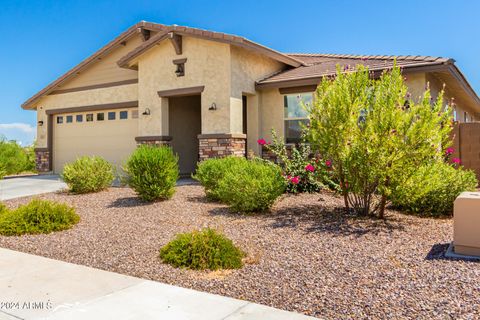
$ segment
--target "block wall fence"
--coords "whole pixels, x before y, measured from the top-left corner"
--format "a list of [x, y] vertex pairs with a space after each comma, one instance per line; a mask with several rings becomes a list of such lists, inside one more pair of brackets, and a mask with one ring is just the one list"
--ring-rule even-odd
[[473, 170], [476, 174], [480, 182], [480, 122], [471, 122], [469, 123], [456, 123], [452, 131], [453, 147], [456, 150], [452, 156], [460, 159], [464, 168]]

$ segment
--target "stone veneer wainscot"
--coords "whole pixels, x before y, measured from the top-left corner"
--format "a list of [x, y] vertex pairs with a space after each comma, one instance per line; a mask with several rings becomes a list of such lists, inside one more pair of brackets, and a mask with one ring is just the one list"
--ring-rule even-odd
[[200, 161], [205, 160], [211, 158], [219, 158], [228, 156], [232, 155], [241, 157], [245, 157], [246, 139], [246, 134], [202, 134], [198, 135], [199, 143], [199, 155]]

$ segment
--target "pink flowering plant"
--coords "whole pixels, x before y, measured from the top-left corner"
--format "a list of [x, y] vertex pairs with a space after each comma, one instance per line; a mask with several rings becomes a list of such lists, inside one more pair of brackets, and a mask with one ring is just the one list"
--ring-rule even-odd
[[276, 163], [281, 167], [284, 178], [287, 184], [286, 191], [290, 193], [296, 193], [307, 192], [311, 193], [320, 191], [324, 185], [335, 188], [335, 183], [329, 178], [329, 169], [325, 161], [313, 155], [309, 145], [305, 143], [301, 143], [291, 147], [289, 151], [282, 139], [279, 139], [275, 131], [271, 130], [272, 142], [268, 143], [263, 139], [259, 139], [257, 142], [268, 151], [274, 155]]

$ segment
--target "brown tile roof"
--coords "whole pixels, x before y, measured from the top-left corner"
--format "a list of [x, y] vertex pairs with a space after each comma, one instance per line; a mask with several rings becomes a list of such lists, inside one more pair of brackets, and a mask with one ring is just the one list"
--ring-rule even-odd
[[233, 35], [225, 33], [211, 31], [183, 26], [173, 25], [171, 26], [161, 25], [164, 29], [160, 32], [123, 57], [118, 62], [119, 66], [124, 67], [129, 67], [129, 62], [148, 50], [156, 44], [170, 37], [174, 34], [191, 36], [209, 40], [222, 42], [252, 50], [293, 67], [298, 67], [304, 64], [303, 62], [292, 55], [285, 54], [264, 46], [240, 36]]
[[287, 55], [294, 57], [299, 60], [303, 61], [304, 65], [299, 67], [280, 72], [267, 78], [258, 81], [259, 86], [287, 81], [301, 80], [313, 78], [314, 79], [320, 79], [321, 77], [335, 74], [337, 65], [344, 69], [346, 67], [353, 68], [358, 65], [363, 65], [368, 66], [370, 71], [380, 71], [392, 67], [396, 58], [398, 66], [405, 69], [446, 64], [451, 64], [455, 61], [449, 58], [425, 56], [397, 56], [375, 55], [352, 55], [330, 54], [306, 54], [295, 53]]

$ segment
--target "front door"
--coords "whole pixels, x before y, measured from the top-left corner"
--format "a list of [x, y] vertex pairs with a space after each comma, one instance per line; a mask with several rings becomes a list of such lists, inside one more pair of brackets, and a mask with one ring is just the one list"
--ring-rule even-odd
[[174, 97], [169, 98], [169, 134], [172, 138], [172, 146], [173, 150], [179, 157], [179, 168], [181, 176], [188, 176], [195, 171], [199, 156], [199, 147], [198, 136], [201, 132], [201, 95], [194, 96]]

